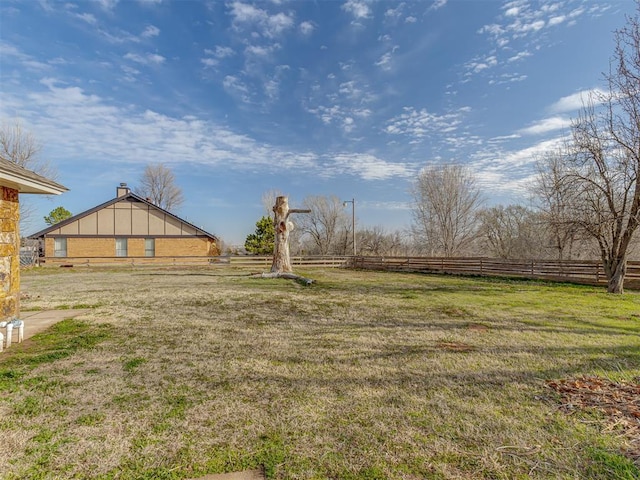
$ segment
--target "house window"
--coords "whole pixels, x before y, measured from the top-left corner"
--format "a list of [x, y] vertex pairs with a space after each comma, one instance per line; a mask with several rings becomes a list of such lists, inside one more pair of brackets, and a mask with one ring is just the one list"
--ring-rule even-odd
[[154, 257], [155, 255], [155, 239], [153, 238], [149, 238], [145, 239], [145, 256], [148, 257]]
[[67, 238], [55, 238], [54, 241], [54, 257], [67, 257]]
[[127, 249], [127, 239], [125, 238], [117, 238], [115, 239], [116, 251], [116, 257], [127, 257], [128, 254]]

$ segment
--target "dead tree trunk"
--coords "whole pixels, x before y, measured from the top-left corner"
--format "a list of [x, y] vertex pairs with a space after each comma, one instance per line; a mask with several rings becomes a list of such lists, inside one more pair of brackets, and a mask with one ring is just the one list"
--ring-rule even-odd
[[275, 243], [273, 260], [271, 268], [271, 273], [288, 273], [292, 272], [292, 268], [290, 259], [289, 236], [294, 227], [293, 223], [288, 220], [289, 214], [293, 212], [289, 209], [288, 198], [284, 196], [277, 196], [276, 203], [273, 209], [275, 216], [274, 220], [275, 234]]
[[294, 227], [293, 223], [289, 219], [289, 215], [293, 213], [309, 213], [311, 210], [293, 209], [289, 209], [288, 200], [287, 196], [278, 196], [273, 210], [275, 215], [274, 222], [275, 231], [274, 254], [271, 269], [269, 274], [262, 274], [261, 277], [272, 278], [286, 278], [295, 280], [308, 285], [314, 282], [313, 280], [298, 276], [292, 273], [289, 244], [289, 236]]

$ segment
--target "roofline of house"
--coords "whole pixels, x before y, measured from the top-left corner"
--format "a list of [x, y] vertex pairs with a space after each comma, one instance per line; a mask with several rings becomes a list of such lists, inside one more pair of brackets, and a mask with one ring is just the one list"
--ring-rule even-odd
[[68, 190], [68, 188], [27, 169], [5, 159], [6, 158], [0, 157], [0, 182], [11, 188], [15, 188], [19, 193], [26, 194], [41, 194], [58, 195]]
[[216, 241], [219, 241], [218, 237], [198, 227], [183, 219], [137, 195], [129, 191], [126, 195], [116, 197], [106, 202], [86, 211], [80, 213], [69, 218], [28, 236], [27, 238], [34, 239], [42, 237], [52, 231], [74, 222], [82, 218], [128, 198], [132, 198], [160, 211], [174, 219], [187, 225], [193, 228], [199, 233]]

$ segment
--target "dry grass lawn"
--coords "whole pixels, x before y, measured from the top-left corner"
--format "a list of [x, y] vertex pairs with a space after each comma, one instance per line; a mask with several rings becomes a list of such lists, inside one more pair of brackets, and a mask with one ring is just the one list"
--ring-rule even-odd
[[637, 382], [640, 375], [640, 293], [610, 296], [601, 289], [531, 282], [350, 271], [333, 269], [298, 272], [318, 280], [311, 288], [283, 280], [255, 279], [233, 270], [95, 270], [81, 268], [33, 270], [22, 275], [23, 309], [92, 308], [90, 313], [64, 323], [0, 355], [0, 476], [8, 478], [178, 479], [264, 466], [269, 479], [388, 479], [640, 478], [640, 471], [625, 452], [639, 439], [625, 434], [596, 410], [577, 410], [569, 416], [558, 404], [559, 395], [544, 382], [587, 375], [618, 382]]

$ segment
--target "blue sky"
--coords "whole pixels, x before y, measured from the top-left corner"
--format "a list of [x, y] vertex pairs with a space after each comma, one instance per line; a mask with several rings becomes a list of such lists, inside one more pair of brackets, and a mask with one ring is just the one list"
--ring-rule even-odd
[[39, 219], [60, 204], [75, 214], [113, 198], [120, 181], [136, 186], [147, 162], [164, 163], [173, 170], [186, 199], [178, 214], [231, 244], [241, 244], [263, 214], [262, 193], [274, 189], [288, 194], [293, 208], [307, 195], [335, 195], [343, 199], [355, 198], [358, 226], [379, 225], [391, 230], [407, 228], [411, 221], [409, 186], [421, 168], [429, 164], [462, 163], [475, 172], [488, 204], [527, 203], [536, 154], [557, 146], [580, 105], [581, 94], [604, 86], [602, 77], [613, 51], [613, 30], [624, 25], [624, 15], [635, 12], [633, 1], [500, 1], [449, 0], [392, 2], [380, 1], [201, 1], [175, 0], [19, 1], [3, 0], [0, 4], [0, 118], [11, 123], [17, 119], [45, 145], [42, 153], [58, 170], [57, 180], [71, 190], [57, 198], [39, 198], [33, 232], [45, 226]]

